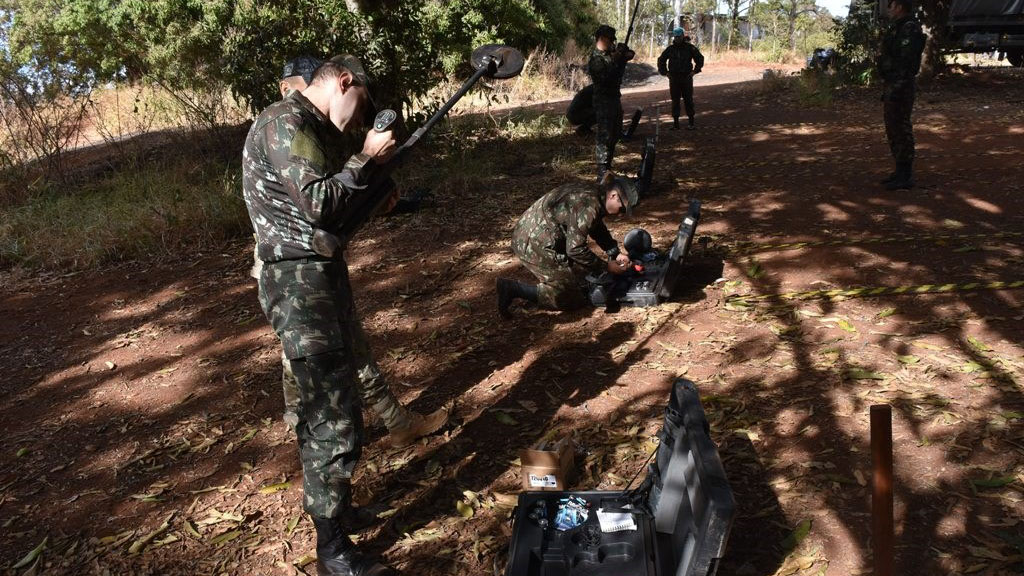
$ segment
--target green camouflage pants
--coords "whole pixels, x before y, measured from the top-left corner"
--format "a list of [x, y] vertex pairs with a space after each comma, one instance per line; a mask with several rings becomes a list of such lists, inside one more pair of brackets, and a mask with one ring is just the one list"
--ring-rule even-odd
[[911, 163], [915, 156], [915, 144], [911, 117], [914, 100], [914, 94], [910, 93], [897, 98], [890, 98], [885, 100], [883, 106], [883, 113], [887, 138], [893, 158], [898, 163]]
[[300, 456], [303, 466], [304, 510], [314, 516], [332, 518], [341, 514], [350, 505], [350, 479], [360, 456], [363, 440], [363, 425], [358, 395], [347, 350], [339, 350], [302, 358], [292, 359], [290, 363], [300, 395], [296, 429]]
[[[357, 381], [363, 405], [382, 421], [388, 430], [394, 430], [407, 426], [409, 422], [408, 414], [391, 391], [373, 357], [366, 335], [359, 322], [354, 322], [353, 326], [352, 343], [352, 352], [355, 359]], [[285, 409], [283, 420], [294, 430], [297, 425], [297, 411], [300, 397], [298, 385], [292, 372], [289, 361], [282, 351], [282, 379]]]
[[[364, 331], [357, 321], [352, 337], [361, 397], [365, 406], [384, 423], [388, 430], [394, 430], [408, 425], [408, 415], [391, 391], [374, 360]], [[282, 384], [285, 409], [283, 419], [292, 430], [296, 429], [298, 419], [297, 412], [300, 396], [298, 386], [287, 357], [282, 349]], [[259, 280], [263, 264], [254, 248], [254, 265], [251, 271], [252, 277]]]
[[352, 337], [358, 325], [345, 262], [320, 259], [299, 260], [265, 264], [259, 279], [260, 304], [281, 341], [295, 385], [298, 400], [295, 412], [295, 428], [304, 478], [304, 509], [313, 516], [334, 517], [343, 511], [350, 497], [350, 478], [362, 451], [363, 428], [355, 346]]
[[538, 304], [545, 309], [556, 310], [575, 310], [590, 304], [580, 278], [576, 275], [569, 264], [545, 260], [529, 262], [521, 259], [523, 264], [538, 280]]
[[594, 101], [594, 111], [596, 119], [596, 134], [595, 157], [597, 165], [610, 168], [614, 157], [615, 147], [622, 134], [623, 113], [620, 99], [595, 96]]

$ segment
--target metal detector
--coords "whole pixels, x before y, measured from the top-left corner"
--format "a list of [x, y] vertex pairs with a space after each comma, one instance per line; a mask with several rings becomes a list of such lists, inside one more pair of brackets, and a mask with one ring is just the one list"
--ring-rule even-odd
[[[490, 44], [476, 48], [472, 53], [469, 61], [476, 71], [461, 87], [427, 122], [413, 133], [398, 149], [390, 161], [385, 164], [377, 166], [367, 185], [357, 183], [354, 174], [344, 171], [334, 176], [347, 188], [365, 190], [353, 196], [341, 221], [331, 223], [330, 230], [318, 229], [314, 231], [313, 248], [320, 255], [333, 258], [344, 249], [351, 238], [388, 199], [395, 187], [389, 176], [402, 165], [417, 142], [433, 128], [451, 109], [481, 78], [506, 79], [519, 75], [526, 63], [520, 51], [506, 45]], [[376, 115], [372, 129], [381, 132], [388, 130], [397, 119], [398, 115], [394, 110], [384, 109]]]

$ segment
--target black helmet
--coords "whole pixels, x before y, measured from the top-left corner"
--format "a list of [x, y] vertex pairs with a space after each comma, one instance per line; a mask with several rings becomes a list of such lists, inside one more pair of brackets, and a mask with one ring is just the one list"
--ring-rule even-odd
[[636, 228], [629, 231], [624, 238], [623, 246], [631, 259], [638, 260], [645, 254], [652, 250], [652, 237], [645, 229]]

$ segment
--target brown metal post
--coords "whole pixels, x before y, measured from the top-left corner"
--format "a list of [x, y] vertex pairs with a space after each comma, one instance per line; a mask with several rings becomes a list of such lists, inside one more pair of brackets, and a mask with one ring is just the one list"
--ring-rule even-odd
[[870, 409], [871, 445], [873, 475], [872, 476], [872, 533], [874, 576], [892, 576], [894, 552], [893, 487], [892, 409], [889, 405], [872, 405]]

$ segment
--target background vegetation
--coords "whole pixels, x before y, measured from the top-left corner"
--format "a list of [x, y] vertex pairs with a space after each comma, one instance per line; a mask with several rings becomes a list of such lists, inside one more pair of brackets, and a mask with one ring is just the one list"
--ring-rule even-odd
[[[376, 80], [378, 100], [400, 109], [413, 124], [426, 116], [468, 72], [468, 54], [477, 45], [495, 42], [512, 44], [529, 56], [525, 73], [513, 82], [482, 87], [466, 104], [521, 103], [567, 97], [588, 81], [583, 69], [598, 22], [612, 23], [623, 40], [637, 4], [628, 0], [430, 0], [348, 1], [283, 0], [272, 3], [229, 0], [0, 0], [0, 211], [0, 265], [87, 266], [244, 234], [249, 226], [237, 189], [239, 141], [247, 119], [274, 99], [281, 63], [301, 53], [324, 57], [348, 51], [361, 57]], [[649, 64], [669, 40], [670, 30], [681, 22], [711, 60], [755, 59], [769, 63], [802, 60], [814, 47], [834, 45], [836, 36], [853, 47], [866, 45], [872, 38], [850, 35], [825, 12], [804, 0], [725, 0], [716, 7], [713, 0], [640, 1], [631, 44]]]

